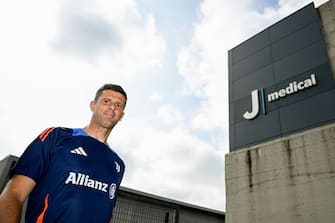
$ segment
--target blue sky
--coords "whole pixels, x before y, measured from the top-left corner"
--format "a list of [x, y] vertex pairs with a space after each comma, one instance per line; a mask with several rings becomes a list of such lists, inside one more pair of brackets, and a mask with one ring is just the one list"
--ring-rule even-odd
[[[91, 114], [88, 105], [98, 87], [107, 82], [120, 83], [126, 89], [129, 98], [125, 116], [112, 133], [108, 142], [123, 158], [128, 166], [122, 186], [209, 208], [225, 211], [224, 155], [229, 152], [228, 129], [228, 117], [227, 54], [228, 50], [312, 1], [306, 0], [238, 0], [234, 1], [220, 0], [126, 0], [122, 1], [110, 0], [52, 0], [10, 1], [0, 0], [0, 26], [2, 30], [0, 40], [0, 92], [1, 96], [0, 113], [0, 160], [10, 154], [20, 156], [24, 149], [41, 131], [50, 126], [83, 127], [88, 124]], [[314, 1], [316, 8], [327, 0]]]

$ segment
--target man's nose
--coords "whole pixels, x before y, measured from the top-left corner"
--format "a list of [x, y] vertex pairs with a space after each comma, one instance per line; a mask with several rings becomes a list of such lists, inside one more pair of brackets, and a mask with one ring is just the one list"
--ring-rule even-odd
[[116, 104], [118, 103], [111, 103], [109, 107], [114, 111], [117, 110], [118, 105]]
[[115, 104], [113, 103], [111, 103], [109, 107], [114, 111], [116, 108]]

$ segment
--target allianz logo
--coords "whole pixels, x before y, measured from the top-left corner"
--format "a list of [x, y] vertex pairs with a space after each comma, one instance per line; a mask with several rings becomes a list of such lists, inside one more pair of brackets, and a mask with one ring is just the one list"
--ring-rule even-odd
[[113, 183], [110, 185], [101, 181], [95, 180], [91, 178], [89, 177], [91, 176], [82, 173], [70, 172], [65, 182], [65, 184], [71, 184], [79, 186], [82, 186], [94, 189], [100, 191], [105, 192], [109, 194], [109, 198], [111, 199], [115, 198], [115, 194], [116, 190], [117, 187], [115, 183]]
[[[261, 96], [261, 100], [262, 114], [266, 114], [265, 98], [266, 98], [269, 103], [279, 100], [285, 97], [296, 93], [308, 88], [310, 88], [317, 85], [316, 76], [315, 74], [311, 74], [310, 77], [304, 80], [299, 82], [295, 81], [289, 83], [287, 87], [270, 93], [265, 97], [265, 92], [264, 88], [260, 88]], [[243, 114], [243, 117], [248, 120], [254, 119], [259, 114], [260, 110], [259, 94], [259, 90], [256, 89], [251, 92], [252, 105], [252, 109], [251, 112], [247, 111]]]

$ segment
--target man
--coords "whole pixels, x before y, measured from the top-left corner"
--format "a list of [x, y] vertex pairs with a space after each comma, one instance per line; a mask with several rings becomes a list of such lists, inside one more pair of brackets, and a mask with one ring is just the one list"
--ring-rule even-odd
[[112, 212], [115, 205], [116, 196], [124, 173], [125, 165], [118, 155], [106, 144], [107, 139], [113, 128], [123, 118], [127, 97], [126, 93], [120, 86], [112, 84], [106, 84], [97, 91], [95, 98], [90, 104], [92, 115], [89, 125], [81, 129], [57, 128], [50, 128], [41, 133], [27, 148], [11, 171], [11, 178], [0, 197], [0, 223], [16, 223], [20, 221], [22, 205], [29, 195], [25, 219], [25, 223], [80, 223], [105, 223], [112, 222]]

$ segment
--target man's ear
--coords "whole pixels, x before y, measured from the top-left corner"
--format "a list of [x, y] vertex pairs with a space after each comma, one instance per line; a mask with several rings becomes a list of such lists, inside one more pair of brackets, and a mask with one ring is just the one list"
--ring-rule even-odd
[[90, 104], [90, 109], [93, 113], [94, 112], [95, 106], [95, 101], [91, 101]]

